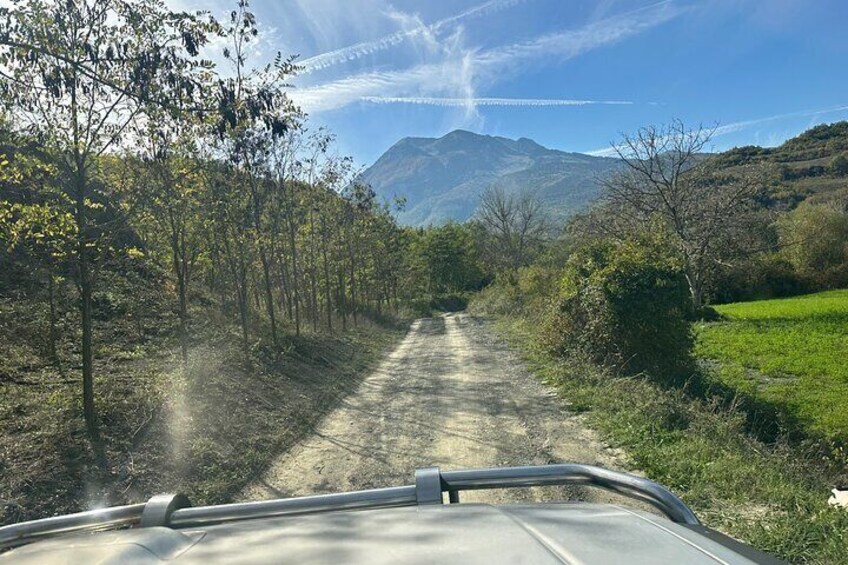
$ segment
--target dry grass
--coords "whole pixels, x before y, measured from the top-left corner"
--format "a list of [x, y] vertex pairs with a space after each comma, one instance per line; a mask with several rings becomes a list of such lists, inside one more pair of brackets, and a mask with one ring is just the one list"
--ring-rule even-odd
[[62, 370], [45, 361], [44, 348], [36, 341], [20, 335], [21, 316], [32, 316], [33, 306], [24, 300], [0, 304], [0, 342], [4, 343], [0, 364], [0, 525], [100, 506], [145, 500], [154, 494], [166, 491], [184, 492], [197, 504], [226, 502], [265, 469], [269, 463], [311, 429], [319, 418], [355, 387], [385, 350], [401, 338], [403, 330], [367, 323], [345, 334], [309, 334], [299, 338], [287, 337], [276, 352], [258, 344], [246, 359], [240, 348], [238, 333], [220, 322], [210, 323], [211, 313], [196, 312], [206, 325], [196, 328], [196, 341], [187, 370], [183, 371], [171, 336], [152, 330], [169, 326], [171, 321], [152, 304], [147, 322], [121, 320], [101, 321], [97, 326], [96, 400], [108, 457], [108, 470], [96, 465], [81, 416], [81, 389], [71, 331], [62, 343]]

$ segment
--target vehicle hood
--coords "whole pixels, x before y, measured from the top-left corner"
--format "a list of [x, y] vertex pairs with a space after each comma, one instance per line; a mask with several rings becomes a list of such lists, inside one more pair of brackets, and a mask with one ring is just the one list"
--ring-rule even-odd
[[689, 527], [678, 525], [655, 515], [616, 506], [581, 503], [494, 506], [468, 503], [341, 512], [256, 519], [182, 530], [157, 527], [64, 536], [24, 546], [3, 556], [15, 563], [151, 563], [204, 564], [219, 562], [260, 563], [449, 563], [620, 564], [685, 563], [689, 564], [754, 563], [745, 557]]

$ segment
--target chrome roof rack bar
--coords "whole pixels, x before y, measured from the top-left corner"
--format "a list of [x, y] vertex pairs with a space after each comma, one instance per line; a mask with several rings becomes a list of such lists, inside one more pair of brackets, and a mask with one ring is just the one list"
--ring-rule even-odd
[[138, 524], [146, 504], [140, 503], [124, 506], [117, 506], [36, 520], [0, 527], [0, 549], [31, 542], [43, 537], [65, 533], [83, 531], [93, 531], [119, 528]]
[[402, 506], [412, 506], [417, 504], [415, 485], [332, 494], [293, 498], [178, 509], [171, 514], [169, 525], [175, 527], [195, 526], [218, 523], [226, 521], [331, 511]]
[[441, 471], [435, 467], [416, 471], [416, 484], [412, 485], [342, 493], [201, 507], [189, 507], [187, 499], [178, 495], [157, 496], [147, 503], [101, 509], [0, 527], [0, 548], [27, 543], [48, 535], [80, 531], [89, 531], [150, 524], [183, 527], [207, 525], [230, 521], [277, 516], [372, 508], [378, 508], [442, 503], [442, 493], [448, 492], [450, 503], [459, 502], [459, 491], [572, 484], [590, 485], [619, 493], [652, 504], [674, 522], [690, 525], [700, 525], [698, 519], [682, 500], [660, 484], [641, 477], [581, 464], [554, 464], [556, 465]]
[[463, 470], [440, 472], [444, 491], [453, 492], [472, 490], [571, 484], [579, 484], [592, 486], [612, 491], [651, 504], [674, 522], [692, 525], [701, 524], [696, 516], [683, 501], [662, 485], [645, 478], [593, 466], [578, 464], [555, 464], [551, 465]]

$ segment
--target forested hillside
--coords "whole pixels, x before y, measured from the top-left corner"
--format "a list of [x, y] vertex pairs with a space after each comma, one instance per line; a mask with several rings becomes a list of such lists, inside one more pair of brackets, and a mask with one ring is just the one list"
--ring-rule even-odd
[[843, 197], [846, 190], [845, 179], [848, 175], [848, 122], [839, 122], [832, 124], [823, 124], [812, 128], [774, 148], [749, 146], [732, 149], [718, 156], [721, 164], [729, 168], [756, 163], [767, 163], [774, 167], [775, 174], [773, 180], [774, 198], [785, 203], [795, 204], [809, 197], [812, 203], [825, 202], [834, 197]]
[[[480, 286], [484, 277], [468, 254], [473, 236], [467, 228], [447, 227], [442, 236], [398, 227], [387, 204], [354, 178], [351, 159], [337, 154], [332, 134], [314, 126], [287, 97], [288, 79], [299, 71], [293, 60], [279, 55], [271, 66], [255, 67], [250, 55], [258, 24], [244, 0], [225, 21], [167, 10], [158, 1], [61, 3], [33, 1], [0, 8], [0, 98], [4, 106], [0, 121], [0, 448], [0, 522], [6, 523], [101, 504], [143, 499], [162, 490], [180, 489], [199, 501], [227, 501], [356, 384], [380, 353], [403, 334], [396, 322], [413, 311], [425, 315], [441, 296]], [[207, 59], [212, 54], [225, 62], [216, 66]]]

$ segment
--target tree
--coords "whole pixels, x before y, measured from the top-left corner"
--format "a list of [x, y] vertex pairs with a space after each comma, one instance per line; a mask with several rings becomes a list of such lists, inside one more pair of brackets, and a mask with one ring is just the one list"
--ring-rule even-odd
[[60, 174], [76, 226], [76, 280], [79, 291], [82, 333], [82, 371], [84, 416], [89, 433], [96, 446], [99, 437], [94, 401], [92, 326], [92, 291], [96, 272], [94, 251], [104, 228], [94, 223], [95, 190], [98, 159], [118, 145], [127, 129], [137, 118], [146, 103], [166, 104], [173, 91], [193, 91], [195, 84], [185, 71], [205, 40], [205, 30], [192, 15], [169, 12], [157, 0], [81, 0], [77, 1], [23, 0], [10, 7], [0, 8], [0, 93], [5, 101], [13, 106], [18, 123], [40, 137], [59, 158]]
[[782, 248], [781, 253], [802, 277], [820, 287], [829, 288], [839, 287], [848, 284], [848, 212], [837, 203], [817, 204], [805, 203], [783, 217], [778, 222], [778, 231]]
[[684, 262], [684, 268], [694, 308], [698, 310], [703, 306], [706, 275], [712, 267], [729, 259], [735, 253], [745, 253], [751, 250], [735, 249], [734, 241], [749, 225], [748, 219], [764, 189], [763, 171], [754, 165], [724, 171], [703, 154], [715, 130], [706, 128], [688, 129], [678, 120], [667, 126], [642, 128], [634, 135], [626, 135], [613, 148], [624, 164], [622, 168], [603, 180], [603, 203], [607, 231], [620, 238], [658, 220], [672, 235], [672, 240]]
[[434, 297], [442, 294], [472, 290], [479, 287], [482, 278], [482, 274], [477, 263], [472, 236], [468, 227], [460, 224], [449, 223], [443, 226], [421, 230], [416, 233], [411, 245], [408, 259], [412, 264], [418, 281], [410, 281], [411, 284], [425, 283], [420, 292]]
[[[76, 227], [73, 216], [69, 211], [66, 197], [55, 185], [56, 168], [50, 163], [49, 156], [41, 154], [20, 139], [13, 139], [17, 146], [14, 154], [0, 156], [0, 180], [5, 186], [7, 197], [0, 202], [0, 239], [5, 241], [8, 252], [24, 251], [41, 278], [46, 279], [49, 313], [48, 350], [51, 361], [59, 368], [60, 361], [57, 349], [58, 336], [57, 319], [57, 287], [62, 279], [59, 268], [73, 252], [73, 243], [76, 238]], [[11, 192], [18, 192], [18, 198], [11, 197]]]
[[830, 162], [829, 166], [830, 172], [836, 176], [848, 176], [848, 153], [841, 153], [833, 158]]
[[247, 0], [239, 0], [227, 25], [222, 27], [223, 37], [228, 43], [222, 54], [231, 66], [232, 76], [217, 80], [216, 95], [217, 118], [214, 127], [219, 143], [218, 148], [239, 182], [230, 187], [217, 187], [246, 193], [243, 198], [226, 198], [227, 203], [241, 202], [241, 208], [229, 208], [226, 215], [218, 217], [228, 223], [220, 233], [236, 287], [245, 352], [248, 346], [250, 315], [246, 252], [249, 243], [256, 248], [261, 262], [265, 303], [270, 322], [273, 343], [277, 344], [276, 312], [268, 244], [263, 223], [268, 196], [264, 180], [270, 176], [271, 165], [270, 156], [275, 139], [282, 137], [294, 126], [299, 113], [285, 93], [286, 81], [297, 69], [293, 58], [283, 59], [279, 52], [273, 63], [259, 69], [249, 68], [247, 58], [249, 45], [259, 33]]
[[474, 218], [484, 229], [486, 236], [483, 245], [488, 259], [503, 270], [514, 271], [520, 267], [528, 265], [532, 260], [540, 244], [548, 230], [547, 222], [543, 214], [541, 202], [530, 191], [517, 194], [508, 194], [502, 188], [493, 186], [483, 192]]
[[184, 367], [188, 361], [188, 296], [195, 265], [202, 251], [203, 225], [201, 164], [198, 158], [194, 134], [198, 132], [197, 126], [183, 116], [173, 119], [155, 107], [146, 111], [147, 119], [138, 133], [140, 162], [132, 173], [132, 186], [130, 198], [138, 201], [138, 224], [146, 233], [146, 241], [159, 243], [156, 249], [164, 249], [160, 256], [173, 275], [177, 293], [181, 353]]

